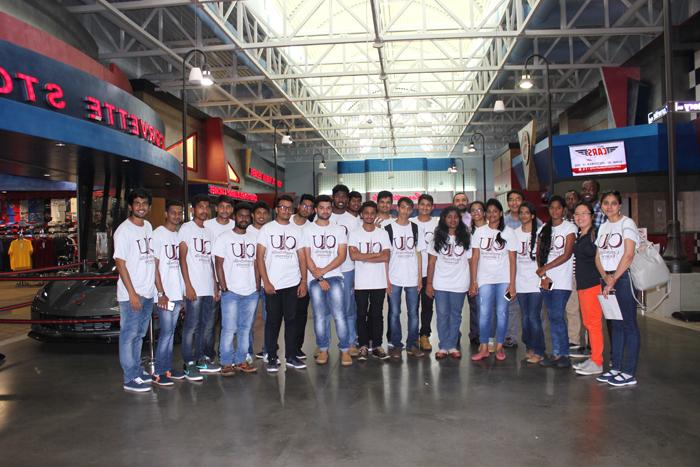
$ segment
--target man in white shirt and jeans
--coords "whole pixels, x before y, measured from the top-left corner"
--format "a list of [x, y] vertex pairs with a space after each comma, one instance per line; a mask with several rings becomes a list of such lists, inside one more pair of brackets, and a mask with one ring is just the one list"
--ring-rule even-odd
[[213, 349], [214, 329], [216, 321], [216, 309], [214, 305], [220, 298], [211, 258], [212, 240], [210, 231], [204, 227], [209, 211], [209, 198], [205, 195], [197, 195], [192, 198], [193, 220], [183, 224], [178, 233], [180, 264], [185, 286], [185, 304], [186, 310], [183, 328], [182, 347], [183, 359], [185, 363], [185, 376], [190, 380], [199, 379], [200, 373], [218, 373], [222, 367], [214, 362], [214, 355], [206, 355], [206, 349]]
[[277, 353], [277, 343], [283, 319], [285, 324], [285, 350], [286, 366], [298, 369], [306, 368], [305, 364], [296, 356], [297, 346], [295, 323], [297, 300], [307, 294], [307, 279], [305, 259], [301, 250], [302, 230], [290, 221], [293, 207], [293, 199], [287, 195], [281, 195], [276, 201], [276, 219], [264, 225], [260, 231], [257, 242], [257, 263], [266, 294], [267, 317], [265, 328], [268, 355], [267, 372], [274, 373], [279, 371], [279, 363]]
[[152, 246], [152, 226], [145, 218], [150, 210], [152, 198], [150, 192], [139, 188], [130, 192], [127, 198], [130, 215], [114, 232], [114, 257], [119, 277], [117, 284], [117, 299], [120, 311], [119, 357], [124, 376], [123, 389], [132, 392], [150, 392], [152, 379], [141, 364], [141, 354], [143, 339], [146, 333], [153, 310], [153, 301], [155, 294], [155, 263]]

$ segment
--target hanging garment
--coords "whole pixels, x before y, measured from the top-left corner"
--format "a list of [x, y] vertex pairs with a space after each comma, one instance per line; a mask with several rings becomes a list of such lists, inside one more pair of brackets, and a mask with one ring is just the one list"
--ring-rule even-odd
[[20, 238], [11, 242], [8, 252], [10, 260], [10, 267], [12, 271], [31, 269], [32, 265], [32, 255], [33, 251], [32, 242], [25, 238]]

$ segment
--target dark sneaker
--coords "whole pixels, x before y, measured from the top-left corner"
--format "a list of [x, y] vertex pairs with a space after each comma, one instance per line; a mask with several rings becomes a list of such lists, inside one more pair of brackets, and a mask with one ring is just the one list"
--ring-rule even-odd
[[153, 382], [155, 384], [159, 386], [170, 386], [174, 385], [174, 381], [165, 374], [163, 375], [154, 375]]
[[195, 362], [188, 362], [185, 366], [184, 372], [185, 378], [189, 381], [202, 381], [203, 377], [200, 372]]
[[141, 375], [140, 378], [144, 384], [151, 384], [153, 381], [153, 379], [151, 375], [144, 371]]
[[548, 356], [544, 358], [539, 362], [540, 367], [541, 366], [546, 367], [552, 367], [556, 366], [559, 358], [557, 357], [552, 356]]
[[257, 353], [256, 352], [255, 357], [257, 359], [266, 359], [267, 357], [267, 353], [262, 351]]
[[123, 384], [123, 389], [129, 392], [141, 393], [151, 391], [151, 386], [142, 382], [140, 378], [135, 379]]
[[266, 371], [269, 373], [275, 373], [279, 372], [280, 366], [279, 359], [275, 358], [275, 359], [270, 360], [267, 362]]
[[392, 360], [397, 360], [395, 361], [401, 360], [402, 356], [402, 349], [399, 347], [392, 346], [389, 351], [389, 355]]
[[571, 361], [569, 357], [567, 356], [563, 356], [558, 358], [556, 363], [556, 367], [562, 369], [571, 367]]
[[297, 353], [296, 357], [301, 360], [306, 360], [307, 356], [306, 355], [302, 350], [298, 350]]
[[372, 350], [372, 356], [376, 358], [381, 360], [385, 360], [389, 358], [389, 356], [384, 350], [382, 347], [377, 347]]
[[612, 385], [610, 386], [618, 387], [633, 386], [637, 384], [637, 379], [633, 376], [625, 376], [621, 373], [607, 380], [607, 384]]
[[234, 376], [235, 374], [235, 368], [232, 364], [227, 364], [222, 367], [221, 371], [221, 375], [224, 376]]
[[362, 346], [359, 350], [358, 355], [358, 357], [357, 357], [359, 361], [367, 361], [369, 354], [368, 348], [366, 346]]
[[505, 342], [504, 340], [503, 346], [507, 348], [517, 348], [518, 346], [518, 344], [516, 340], [511, 337], [506, 337]]
[[184, 372], [176, 370], [171, 370], [173, 371], [168, 371], [165, 373], [170, 379], [175, 380], [181, 380], [185, 378], [185, 376]]
[[297, 369], [304, 369], [306, 368], [306, 364], [297, 358], [295, 357], [291, 357], [293, 358], [287, 358], [285, 363], [287, 367], [291, 367]]
[[597, 377], [596, 376], [596, 381], [603, 383], [606, 383], [611, 379], [617, 376], [620, 372], [616, 370], [609, 370], [609, 371], [602, 374]]
[[407, 350], [407, 354], [417, 358], [423, 357], [425, 354], [419, 347], [415, 346], [414, 346]]
[[247, 362], [246, 362], [236, 365], [237, 372], [238, 371], [240, 371], [244, 373], [254, 373], [258, 372], [256, 367], [251, 365]]
[[207, 356], [205, 358], [199, 361], [197, 367], [201, 373], [205, 374], [209, 374], [218, 373], [221, 371], [221, 366], [213, 362]]

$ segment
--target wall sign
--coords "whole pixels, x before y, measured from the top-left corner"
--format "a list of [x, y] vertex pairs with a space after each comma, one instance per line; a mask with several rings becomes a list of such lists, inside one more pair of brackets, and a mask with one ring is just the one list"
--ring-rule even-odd
[[623, 140], [622, 141], [609, 142], [575, 146], [569, 146], [572, 171], [572, 176], [583, 176], [600, 174], [623, 173], [627, 173], [627, 168], [625, 148]]
[[225, 195], [230, 197], [234, 199], [255, 202], [259, 199], [256, 194], [243, 192], [238, 190], [235, 190], [220, 186], [214, 185], [209, 185], [208, 190], [209, 194], [218, 196]]
[[278, 180], [271, 176], [266, 174], [259, 170], [252, 167], [250, 167], [248, 173], [249, 176], [255, 179], [263, 182], [273, 186], [277, 185], [278, 188], [281, 188], [283, 185], [282, 181]]
[[0, 97], [62, 113], [76, 118], [85, 119], [140, 138], [160, 148], [164, 148], [165, 135], [162, 121], [156, 112], [137, 98], [117, 87], [82, 71], [29, 50], [14, 45], [5, 41], [0, 41]]

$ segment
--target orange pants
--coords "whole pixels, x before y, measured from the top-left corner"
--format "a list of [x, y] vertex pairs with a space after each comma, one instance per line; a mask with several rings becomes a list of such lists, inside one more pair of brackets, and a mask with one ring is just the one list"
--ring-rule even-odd
[[590, 346], [591, 348], [591, 360], [599, 365], [603, 365], [603, 351], [604, 347], [603, 328], [602, 322], [603, 316], [602, 309], [598, 300], [598, 296], [602, 294], [602, 290], [600, 284], [590, 288], [577, 291], [579, 300], [583, 323], [588, 332]]

